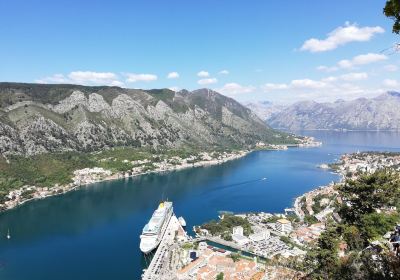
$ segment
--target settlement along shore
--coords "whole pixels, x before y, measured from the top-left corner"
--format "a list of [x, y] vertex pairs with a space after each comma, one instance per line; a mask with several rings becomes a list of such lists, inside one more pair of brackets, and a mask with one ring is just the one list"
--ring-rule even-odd
[[[371, 176], [376, 172], [387, 170], [394, 172], [400, 172], [400, 153], [378, 152], [364, 152], [342, 155], [339, 161], [328, 166], [342, 176], [338, 182], [323, 186], [302, 195], [295, 200], [294, 207], [285, 209], [285, 213], [277, 213], [273, 214], [262, 212], [240, 213], [225, 213], [220, 215], [219, 220], [215, 220], [193, 227], [197, 237], [179, 243], [179, 247], [175, 246], [165, 253], [167, 264], [169, 259], [175, 260], [172, 267], [168, 268], [168, 278], [163, 278], [165, 270], [159, 269], [158, 278], [145, 278], [148, 279], [172, 279], [176, 280], [203, 279], [215, 279], [216, 275], [222, 274], [229, 279], [268, 279], [272, 280], [289, 279], [304, 279], [309, 272], [304, 265], [319, 245], [319, 241], [323, 233], [330, 230], [334, 224], [344, 226], [341, 222], [343, 217], [339, 216], [339, 205], [346, 203], [340, 189], [346, 180], [356, 180], [363, 176]], [[386, 245], [394, 251], [388, 240], [391, 233], [390, 229], [396, 227], [396, 221], [385, 225], [379, 222], [374, 224], [378, 230], [375, 237], [368, 242], [374, 246], [365, 245], [361, 250], [370, 250], [376, 254], [375, 246], [380, 246], [381, 252]], [[330, 255], [336, 254], [345, 260], [351, 255], [351, 245], [352, 237], [337, 239], [337, 248]], [[385, 215], [390, 215], [398, 211], [394, 205], [390, 207], [383, 205], [376, 212]]]
[[[73, 173], [72, 182], [64, 185], [56, 184], [52, 187], [42, 187], [31, 185], [26, 185], [20, 188], [11, 191], [7, 194], [3, 203], [0, 203], [0, 211], [4, 211], [12, 209], [25, 203], [32, 200], [41, 199], [52, 196], [61, 194], [78, 189], [79, 187], [103, 181], [114, 180], [153, 173], [158, 173], [181, 170], [187, 168], [216, 165], [220, 164], [243, 157], [253, 151], [258, 150], [286, 150], [289, 145], [275, 145], [258, 142], [253, 149], [232, 151], [228, 152], [203, 152], [196, 155], [191, 155], [185, 158], [177, 156], [169, 157], [155, 163], [152, 158], [140, 160], [131, 161], [123, 160], [124, 163], [130, 164], [133, 166], [128, 172], [114, 172], [110, 170], [99, 167], [87, 168], [76, 170]], [[317, 141], [312, 137], [305, 137], [303, 138], [297, 138], [300, 144], [292, 145], [288, 147], [314, 147], [319, 146], [323, 143]], [[153, 158], [157, 158], [157, 155], [152, 155]], [[153, 167], [149, 169], [149, 163]]]

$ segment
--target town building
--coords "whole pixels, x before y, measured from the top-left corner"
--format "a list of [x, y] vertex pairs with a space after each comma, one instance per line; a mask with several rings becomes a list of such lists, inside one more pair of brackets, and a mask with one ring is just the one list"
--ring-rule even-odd
[[233, 227], [233, 235], [239, 235], [243, 236], [243, 233], [244, 231], [242, 226], [235, 226], [237, 227]]
[[266, 229], [261, 231], [260, 231], [250, 235], [249, 238], [251, 241], [256, 242], [262, 241], [267, 239], [270, 238], [270, 231]]
[[232, 240], [238, 244], [239, 246], [243, 246], [247, 244], [250, 240], [246, 237], [243, 234], [243, 227], [239, 226], [237, 226], [233, 228]]
[[290, 221], [286, 219], [278, 219], [276, 223], [276, 230], [283, 233], [290, 233], [292, 230], [292, 226]]

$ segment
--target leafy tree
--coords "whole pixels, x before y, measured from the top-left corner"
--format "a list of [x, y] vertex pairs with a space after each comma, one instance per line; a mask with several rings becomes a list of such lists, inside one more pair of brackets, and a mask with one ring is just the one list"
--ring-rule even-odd
[[395, 205], [399, 199], [400, 195], [400, 182], [398, 173], [388, 170], [382, 170], [371, 174], [364, 174], [355, 180], [347, 180], [339, 189], [343, 199], [345, 202], [340, 212], [341, 216], [350, 224], [360, 224], [363, 215], [373, 213], [377, 209], [387, 206]]
[[232, 253], [228, 256], [235, 262], [239, 261], [240, 257], [240, 253]]
[[224, 278], [224, 274], [225, 273], [221, 272], [217, 275], [216, 280], [223, 280]]
[[312, 279], [333, 279], [339, 265], [338, 251], [339, 237], [340, 236], [337, 228], [329, 228], [324, 232], [322, 233], [318, 241], [317, 247], [310, 250], [307, 256], [306, 261], [312, 269], [311, 275]]
[[383, 235], [394, 227], [399, 220], [399, 214], [389, 214], [379, 213], [375, 212], [370, 214], [364, 215], [361, 220], [361, 234], [365, 239], [366, 242], [371, 239], [375, 239]]
[[228, 234], [232, 233], [232, 231], [233, 227], [238, 226], [242, 226], [244, 231], [244, 235], [248, 235], [252, 233], [251, 224], [245, 219], [244, 218], [232, 215], [225, 215], [224, 218], [218, 221], [213, 220], [207, 223], [206, 223], [201, 226], [202, 228], [207, 230], [213, 235], [223, 235], [227, 237]]
[[[379, 212], [375, 210], [399, 204], [400, 192], [399, 174], [393, 171], [382, 170], [371, 174], [363, 174], [358, 179], [346, 181], [344, 185], [338, 188], [339, 194], [343, 199], [344, 203], [341, 209], [341, 216], [345, 219], [339, 224], [327, 224], [327, 230], [320, 237], [316, 247], [308, 252], [306, 259], [309, 271], [309, 278], [314, 279], [369, 279], [373, 280], [384, 279], [400, 279], [400, 259], [396, 257], [383, 246], [368, 246], [371, 240], [381, 237], [395, 225], [400, 219], [399, 213], [388, 213], [384, 211]], [[338, 246], [342, 239], [349, 246], [345, 256], [338, 257]]]
[[361, 236], [360, 230], [356, 226], [352, 225], [349, 226], [343, 225], [343, 238], [344, 240], [351, 250], [356, 250], [364, 248], [364, 241]]
[[383, 11], [385, 15], [386, 16], [394, 21], [393, 27], [392, 32], [398, 34], [400, 33], [400, 1], [398, 0], [387, 0], [384, 8]]

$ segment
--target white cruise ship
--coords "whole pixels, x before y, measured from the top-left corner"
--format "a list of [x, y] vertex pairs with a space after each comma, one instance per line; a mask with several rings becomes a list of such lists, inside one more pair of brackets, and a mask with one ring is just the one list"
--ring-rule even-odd
[[140, 245], [140, 250], [146, 254], [150, 252], [156, 248], [159, 244], [162, 239], [171, 217], [173, 212], [172, 202], [161, 202], [158, 207], [154, 212], [151, 218], [148, 222], [143, 229], [142, 234], [140, 237], [141, 240]]

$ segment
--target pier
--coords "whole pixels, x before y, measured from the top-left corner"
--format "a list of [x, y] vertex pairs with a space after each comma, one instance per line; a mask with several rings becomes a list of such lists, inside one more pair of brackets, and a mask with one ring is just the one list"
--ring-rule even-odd
[[161, 241], [148, 268], [145, 271], [142, 276], [142, 280], [174, 279], [175, 277], [174, 269], [171, 267], [171, 261], [173, 258], [173, 250], [179, 246], [175, 240], [177, 230], [178, 231], [184, 231], [179, 222], [176, 216], [173, 214], [168, 223], [167, 229], [166, 229]]

